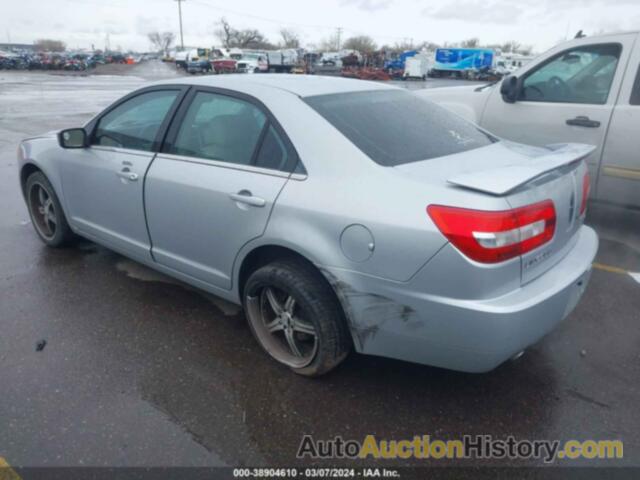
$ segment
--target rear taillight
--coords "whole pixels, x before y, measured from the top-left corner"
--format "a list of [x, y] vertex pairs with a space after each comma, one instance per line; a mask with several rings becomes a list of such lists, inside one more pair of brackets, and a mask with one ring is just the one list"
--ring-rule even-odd
[[590, 176], [587, 170], [583, 178], [582, 193], [582, 198], [580, 212], [581, 217], [586, 212], [588, 199], [590, 191]]
[[473, 260], [484, 263], [498, 263], [524, 254], [548, 242], [553, 238], [556, 222], [555, 208], [551, 199], [539, 203], [507, 211], [483, 211], [436, 205], [428, 205], [427, 212], [436, 225], [449, 241], [464, 254]]

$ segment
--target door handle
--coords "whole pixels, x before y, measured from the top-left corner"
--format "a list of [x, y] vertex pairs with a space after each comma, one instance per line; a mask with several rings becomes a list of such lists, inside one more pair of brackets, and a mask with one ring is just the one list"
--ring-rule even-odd
[[577, 126], [589, 128], [597, 128], [601, 126], [601, 122], [593, 120], [586, 116], [578, 116], [574, 118], [566, 120], [566, 124], [572, 126]]
[[124, 169], [121, 171], [116, 173], [117, 176], [124, 179], [131, 181], [137, 181], [138, 179], [138, 174], [132, 172], [128, 169]]
[[242, 190], [237, 193], [233, 193], [228, 196], [236, 202], [256, 207], [264, 207], [266, 204], [266, 200], [262, 198], [258, 197], [252, 195], [250, 191], [246, 190]]

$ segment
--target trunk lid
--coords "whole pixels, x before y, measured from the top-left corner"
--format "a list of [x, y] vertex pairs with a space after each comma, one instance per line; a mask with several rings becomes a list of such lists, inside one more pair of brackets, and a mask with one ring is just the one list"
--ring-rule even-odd
[[[576, 233], [584, 221], [580, 214], [584, 175], [588, 172], [584, 160], [596, 147], [579, 144], [551, 145], [547, 147], [533, 147], [502, 141], [490, 146], [445, 157], [393, 167], [415, 179], [447, 185], [452, 188], [504, 199], [513, 209], [548, 200], [553, 202], [556, 214], [556, 227], [552, 240], [521, 257], [521, 283], [525, 284], [540, 276], [564, 257], [573, 246], [577, 238]], [[474, 205], [449, 205], [473, 209]]]

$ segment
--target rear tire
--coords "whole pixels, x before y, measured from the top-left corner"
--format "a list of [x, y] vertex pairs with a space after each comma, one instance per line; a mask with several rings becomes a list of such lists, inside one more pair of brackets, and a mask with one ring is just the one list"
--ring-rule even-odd
[[62, 247], [70, 244], [76, 238], [68, 224], [64, 212], [57, 196], [51, 184], [42, 172], [34, 172], [27, 179], [25, 186], [27, 205], [33, 226], [40, 239], [48, 246], [55, 248]]
[[249, 325], [255, 338], [262, 347], [273, 359], [289, 367], [296, 373], [304, 376], [315, 377], [327, 373], [341, 363], [351, 350], [351, 340], [342, 309], [333, 291], [321, 274], [311, 266], [299, 260], [290, 259], [276, 261], [260, 268], [251, 274], [244, 287], [243, 304]]

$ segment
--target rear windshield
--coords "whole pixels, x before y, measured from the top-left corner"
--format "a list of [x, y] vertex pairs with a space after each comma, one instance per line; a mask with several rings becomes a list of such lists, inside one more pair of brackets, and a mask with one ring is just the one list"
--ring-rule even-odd
[[342, 93], [307, 97], [303, 100], [336, 128], [362, 151], [378, 164], [385, 166], [394, 166], [458, 153], [482, 147], [498, 141], [471, 124], [434, 104], [403, 90], [379, 90], [377, 91]]

